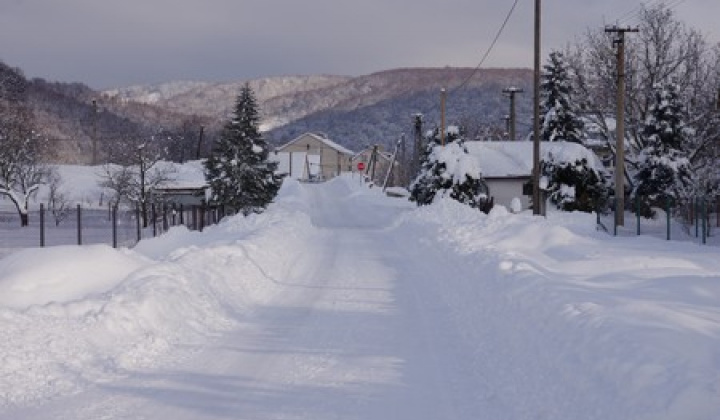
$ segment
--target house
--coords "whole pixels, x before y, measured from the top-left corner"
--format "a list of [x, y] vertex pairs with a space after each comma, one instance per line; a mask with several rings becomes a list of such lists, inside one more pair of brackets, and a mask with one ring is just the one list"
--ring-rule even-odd
[[[497, 142], [466, 142], [465, 144], [470, 154], [476, 157], [489, 190], [489, 195], [494, 198], [494, 203], [511, 209], [513, 200], [517, 198], [520, 202], [522, 209], [528, 209], [530, 205], [530, 196], [526, 186], [532, 183], [533, 157], [533, 142], [527, 141], [501, 141]], [[603, 171], [602, 161], [590, 150], [580, 144], [565, 142], [540, 142], [540, 157], [550, 154], [562, 160], [572, 160], [584, 158], [588, 161], [590, 166]]]
[[187, 207], [203, 205], [209, 201], [210, 193], [210, 187], [204, 182], [174, 182], [167, 185], [154, 187], [152, 191], [153, 196], [159, 201], [168, 203], [173, 205]]
[[351, 172], [351, 159], [356, 153], [332, 141], [322, 134], [314, 133], [305, 133], [286, 144], [277, 148], [271, 158], [279, 163], [278, 171], [294, 179], [307, 180], [324, 180], [332, 178], [343, 172]]

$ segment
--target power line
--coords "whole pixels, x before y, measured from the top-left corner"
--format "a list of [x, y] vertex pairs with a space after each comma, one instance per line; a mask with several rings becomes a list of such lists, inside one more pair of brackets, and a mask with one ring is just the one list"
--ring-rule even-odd
[[651, 0], [646, 2], [640, 2], [640, 4], [632, 8], [614, 20], [614, 23], [618, 24], [625, 23], [634, 19], [639, 16], [643, 8], [647, 8], [652, 7], [653, 3], [660, 3], [666, 0]]
[[490, 45], [486, 51], [478, 64], [470, 75], [459, 85], [451, 90], [450, 89], [450, 94], [454, 93], [465, 86], [470, 80], [477, 72], [483, 64], [488, 57], [491, 52], [499, 39], [514, 11], [519, 1], [520, 0], [515, 0], [505, 18], [503, 22]]
[[686, 0], [672, 0], [668, 1], [664, 0], [654, 0], [642, 4], [634, 9], [635, 10], [622, 16], [617, 20], [617, 25], [627, 25], [634, 21], [642, 16], [643, 11], [653, 7], [663, 5], [669, 10], [675, 9], [682, 4], [686, 2]]

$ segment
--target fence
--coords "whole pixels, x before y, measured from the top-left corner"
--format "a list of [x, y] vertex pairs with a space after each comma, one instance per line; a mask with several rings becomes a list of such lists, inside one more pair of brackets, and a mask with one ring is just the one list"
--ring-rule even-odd
[[703, 244], [720, 244], [720, 240], [715, 233], [720, 227], [720, 198], [698, 197], [679, 202], [667, 201], [662, 208], [655, 208], [655, 218], [642, 217], [643, 207], [642, 200], [637, 199], [630, 203], [632, 210], [626, 209], [623, 226], [617, 226], [615, 222], [615, 213], [612, 203], [608, 212], [598, 212], [597, 219], [598, 226], [608, 232], [617, 236], [644, 235], [651, 235], [663, 238], [667, 240], [691, 240]]
[[223, 207], [197, 206], [174, 206], [162, 204], [148, 206], [147, 226], [143, 226], [143, 219], [139, 208], [117, 208], [109, 207], [105, 209], [76, 207], [60, 213], [49, 211], [45, 205], [41, 204], [28, 212], [28, 226], [20, 227], [20, 218], [16, 211], [0, 210], [0, 257], [13, 249], [61, 245], [106, 244], [116, 247], [121, 246], [131, 247], [144, 238], [153, 237], [163, 234], [171, 227], [185, 224], [189, 229], [202, 231], [204, 227], [218, 222], [225, 214]]

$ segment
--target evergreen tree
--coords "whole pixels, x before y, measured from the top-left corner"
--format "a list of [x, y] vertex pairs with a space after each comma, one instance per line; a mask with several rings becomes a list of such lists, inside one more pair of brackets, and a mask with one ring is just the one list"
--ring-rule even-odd
[[[603, 173], [591, 166], [588, 161], [591, 153], [585, 148], [584, 153], [570, 153], [571, 158], [562, 158], [567, 154], [551, 152], [541, 160], [541, 188], [547, 192], [549, 200], [559, 209], [565, 211], [579, 211], [590, 212], [597, 211], [605, 207], [609, 193], [609, 189]], [[575, 145], [578, 149], [583, 146]], [[570, 144], [564, 146], [569, 149]]]
[[582, 144], [584, 136], [583, 131], [583, 122], [576, 114], [572, 100], [572, 87], [568, 70], [563, 54], [559, 52], [552, 52], [549, 57], [549, 62], [544, 67], [544, 72], [542, 76], [541, 91], [542, 100], [541, 105], [542, 122], [541, 129], [541, 141], [565, 141]]
[[446, 145], [442, 146], [436, 129], [428, 140], [428, 145], [422, 158], [421, 169], [417, 177], [410, 185], [410, 200], [415, 202], [419, 205], [431, 204], [438, 197], [448, 197], [475, 208], [488, 212], [492, 202], [487, 195], [488, 190], [479, 170], [476, 159], [469, 154], [459, 131], [450, 130], [446, 137]]
[[205, 176], [211, 188], [213, 201], [230, 207], [245, 214], [260, 213], [275, 198], [282, 182], [282, 178], [274, 173], [278, 163], [269, 161], [269, 147], [259, 131], [258, 105], [251, 87], [246, 83], [242, 88], [235, 107], [233, 117], [225, 126], [209, 157], [205, 163]]
[[691, 178], [690, 164], [686, 154], [683, 149], [688, 139], [690, 131], [685, 122], [685, 108], [679, 97], [678, 87], [674, 82], [664, 86], [656, 85], [654, 91], [654, 99], [641, 133], [646, 138], [645, 145], [638, 155], [638, 170], [635, 176], [636, 185], [633, 194], [648, 206], [664, 206], [668, 199], [676, 200], [682, 197], [684, 190], [690, 186]]

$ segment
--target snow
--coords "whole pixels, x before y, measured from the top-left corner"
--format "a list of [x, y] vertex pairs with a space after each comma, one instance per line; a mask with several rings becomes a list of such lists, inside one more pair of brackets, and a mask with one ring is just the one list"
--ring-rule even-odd
[[[469, 153], [477, 159], [484, 178], [530, 176], [533, 166], [533, 143], [525, 141], [500, 141], [498, 142], [466, 142], [465, 145]], [[586, 159], [591, 169], [602, 170], [604, 166], [593, 152], [581, 145], [569, 142], [557, 141], [559, 142], [540, 142], [540, 159], [547, 159], [551, 154], [556, 162], [573, 162], [577, 160]]]
[[497, 207], [487, 215], [448, 199], [421, 208], [364, 186], [358, 177], [344, 176], [318, 185], [286, 180], [278, 198], [264, 214], [229, 218], [201, 233], [178, 228], [127, 250], [98, 246], [22, 250], [0, 260], [0, 419], [217, 419], [221, 418], [284, 419], [546, 419], [711, 420], [720, 415], [720, 265], [716, 248], [646, 237], [614, 237], [595, 230], [594, 214], [552, 212], [542, 218]]

